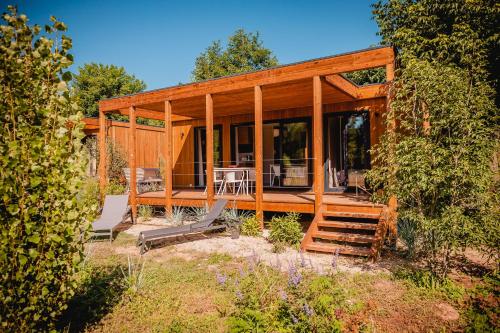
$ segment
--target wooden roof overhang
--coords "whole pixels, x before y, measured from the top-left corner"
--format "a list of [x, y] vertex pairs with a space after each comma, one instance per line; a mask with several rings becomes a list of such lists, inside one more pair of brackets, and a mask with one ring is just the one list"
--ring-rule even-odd
[[98, 103], [101, 112], [115, 112], [127, 115], [131, 106], [135, 107], [137, 117], [164, 120], [165, 101], [169, 100], [172, 104], [172, 121], [176, 121], [197, 118], [205, 119], [206, 101], [206, 95], [211, 93], [213, 100], [215, 117], [254, 113], [254, 86], [261, 86], [263, 98], [263, 111], [312, 106], [313, 100], [313, 76], [320, 76], [322, 80], [323, 104], [331, 104], [386, 96], [386, 84], [378, 84], [363, 86], [358, 86], [341, 75], [343, 73], [392, 65], [394, 61], [394, 50], [390, 47], [378, 47], [369, 49], [287, 65], [279, 66], [274, 68], [176, 86], [120, 97], [102, 100]]

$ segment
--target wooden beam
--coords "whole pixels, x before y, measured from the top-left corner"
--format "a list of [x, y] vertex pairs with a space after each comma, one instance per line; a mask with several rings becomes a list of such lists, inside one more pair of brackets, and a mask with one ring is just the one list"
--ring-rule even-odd
[[213, 180], [214, 174], [214, 165], [213, 142], [214, 138], [213, 133], [213, 100], [211, 94], [206, 94], [206, 172], [207, 200], [210, 207], [213, 203], [214, 197], [214, 184]]
[[318, 76], [314, 76], [313, 79], [313, 139], [314, 173], [315, 208], [315, 212], [319, 212], [322, 206], [323, 201], [324, 183], [323, 149], [323, 133], [322, 100], [322, 91], [321, 78]]
[[107, 175], [106, 168], [107, 170], [106, 162], [107, 158], [106, 143], [106, 120], [104, 112], [100, 111], [99, 112], [99, 171], [98, 169], [100, 189], [101, 200], [103, 200], [105, 195], [107, 182]]
[[132, 213], [132, 220], [134, 224], [136, 223], [137, 211], [137, 181], [136, 152], [136, 124], [135, 107], [131, 106], [129, 109], [129, 120], [130, 124], [129, 131], [129, 157], [130, 179], [130, 202]]
[[172, 166], [173, 161], [172, 150], [173, 133], [172, 124], [172, 103], [168, 99], [165, 103], [165, 120], [165, 151], [164, 155], [165, 159], [165, 199], [165, 212], [167, 217], [171, 215], [172, 211], [172, 185], [173, 187]]
[[255, 107], [255, 142], [254, 146], [255, 154], [255, 170], [256, 192], [256, 216], [260, 223], [261, 230], [263, 227], [263, 212], [262, 208], [263, 198], [263, 113], [262, 90], [260, 86], [255, 86], [254, 91]]
[[[149, 110], [150, 109], [140, 108], [136, 107], [136, 118], [139, 117], [147, 119], [159, 120], [163, 121], [165, 116], [164, 117], [163, 111]], [[172, 122], [187, 120], [191, 120], [194, 118], [192, 117], [172, 114]], [[112, 113], [129, 116], [129, 108], [125, 108], [124, 109], [114, 110]]]
[[265, 85], [310, 78], [314, 76], [337, 74], [345, 72], [354, 71], [384, 66], [393, 62], [394, 58], [394, 50], [390, 47], [379, 48], [308, 61], [296, 64], [281, 66], [276, 68], [200, 82], [151, 91], [123, 97], [99, 101], [99, 108], [105, 112], [125, 108], [131, 105], [141, 105], [170, 100], [175, 100], [248, 88]]
[[346, 79], [342, 76], [338, 74], [333, 74], [335, 75], [331, 75], [325, 76], [325, 82], [326, 82], [333, 87], [340, 90], [351, 97], [351, 98], [356, 99], [358, 98], [358, 86], [354, 84], [350, 81]]

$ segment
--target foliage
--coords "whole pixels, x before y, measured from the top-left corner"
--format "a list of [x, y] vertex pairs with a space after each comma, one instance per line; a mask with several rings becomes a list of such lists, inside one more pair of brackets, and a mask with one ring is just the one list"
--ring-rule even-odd
[[459, 0], [445, 1], [423, 0], [379, 0], [374, 6], [374, 13], [382, 38], [382, 43], [396, 47], [399, 53], [399, 59], [409, 56], [429, 61], [435, 61], [445, 65], [453, 64], [477, 74], [486, 74], [490, 80], [496, 80], [498, 76], [498, 65], [500, 58], [498, 25], [500, 10], [498, 3], [493, 0], [479, 0], [475, 1]]
[[105, 193], [109, 195], [120, 195], [125, 193], [126, 191], [126, 187], [124, 184], [117, 182], [119, 181], [111, 180], [113, 181], [109, 181], [106, 185]]
[[75, 97], [78, 103], [83, 110], [86, 117], [97, 117], [99, 113], [98, 101], [102, 99], [126, 95], [141, 92], [146, 88], [146, 84], [141, 80], [137, 79], [134, 75], [128, 74], [123, 67], [119, 67], [114, 65], [108, 65], [91, 63], [78, 67], [78, 73], [74, 75], [73, 85], [74, 89]]
[[347, 78], [355, 83], [360, 86], [368, 84], [382, 83], [386, 81], [386, 73], [385, 68], [377, 68], [350, 72], [342, 74]]
[[195, 67], [192, 73], [193, 81], [199, 81], [234, 74], [269, 68], [277, 65], [278, 61], [271, 51], [263, 46], [259, 33], [247, 33], [242, 29], [238, 29], [233, 35], [229, 37], [227, 47], [224, 51], [220, 41], [215, 41], [202, 53], [197, 58], [195, 62]]
[[1, 233], [0, 252], [1, 289], [0, 298], [0, 319], [3, 331], [47, 331], [51, 329], [56, 318], [66, 307], [75, 287], [73, 276], [82, 258], [84, 233], [88, 226], [87, 219], [91, 207], [79, 199], [85, 173], [84, 154], [81, 142], [83, 135], [81, 120], [82, 116], [70, 95], [67, 83], [72, 75], [64, 70], [71, 65], [73, 57], [69, 53], [72, 41], [62, 33], [66, 30], [65, 24], [51, 17], [51, 22], [42, 29], [39, 25], [29, 26], [27, 15], [19, 15], [15, 7], [10, 6], [2, 18], [0, 29], [0, 142], [0, 190], [2, 197], [0, 208]]
[[174, 225], [174, 226], [183, 225], [188, 214], [183, 206], [174, 206], [173, 205], [171, 213], [167, 211], [165, 216], [167, 221], [167, 223]]
[[153, 207], [148, 205], [140, 205], [138, 211], [138, 215], [145, 221], [150, 221], [153, 215]]
[[251, 236], [257, 236], [261, 235], [260, 223], [258, 219], [255, 214], [253, 214], [243, 219], [243, 221], [241, 225], [241, 233], [242, 235]]
[[299, 221], [300, 214], [292, 212], [282, 216], [278, 216], [276, 215], [271, 219], [270, 226], [269, 240], [273, 243], [283, 243], [291, 246], [295, 246], [299, 245], [303, 237], [301, 225]]
[[483, 283], [469, 292], [466, 298], [467, 311], [465, 313], [467, 324], [465, 331], [469, 333], [476, 332], [483, 332], [487, 333], [492, 332], [498, 332], [500, 329], [500, 323], [498, 319], [500, 315], [500, 280], [498, 274], [494, 274], [483, 278]]
[[[400, 66], [390, 91], [392, 102], [386, 119], [388, 128], [397, 123], [397, 132], [389, 131], [383, 136], [380, 144], [374, 147], [374, 164], [378, 165], [368, 173], [368, 180], [376, 188], [384, 188], [384, 199], [393, 194], [398, 198], [399, 218], [413, 221], [421, 238], [424, 257], [430, 270], [442, 278], [448, 273], [450, 255], [468, 246], [483, 248], [498, 259], [500, 239], [499, 226], [495, 219], [499, 207], [498, 196], [494, 192], [495, 187], [491, 163], [493, 152], [499, 147], [494, 138], [498, 136], [498, 128], [494, 115], [499, 113], [494, 102], [494, 92], [487, 80], [489, 68], [490, 39], [495, 38], [488, 29], [494, 9], [487, 7], [488, 1], [466, 2], [458, 0], [442, 3], [425, 0], [417, 1], [393, 0], [375, 5], [375, 13], [384, 41], [393, 43], [398, 49], [398, 61]], [[486, 19], [482, 28], [480, 18]]]
[[409, 258], [413, 258], [416, 252], [419, 245], [419, 235], [417, 226], [417, 222], [410, 219], [403, 219], [399, 218], [397, 223], [398, 235], [401, 240], [407, 248], [407, 255]]
[[343, 288], [330, 277], [313, 275], [306, 271], [301, 271], [293, 265], [289, 267], [288, 274], [281, 274], [273, 269], [252, 260], [248, 271], [241, 270], [238, 276], [232, 278], [219, 273], [217, 279], [221, 288], [233, 290], [236, 308], [228, 319], [229, 332], [341, 332], [343, 327], [341, 316], [346, 312], [355, 311], [346, 301], [346, 296]]
[[92, 177], [87, 177], [84, 181], [80, 192], [78, 198], [82, 202], [84, 202], [90, 211], [88, 218], [90, 221], [94, 221], [97, 216], [99, 210], [100, 202], [100, 192], [99, 183], [97, 179]]
[[123, 276], [123, 280], [124, 290], [131, 296], [137, 293], [141, 290], [143, 286], [144, 274], [144, 268], [145, 262], [142, 256], [135, 262], [131, 258], [129, 254], [127, 257], [127, 269], [125, 270], [120, 266], [121, 271]]
[[107, 140], [106, 144], [107, 154], [107, 160], [106, 164], [107, 170], [107, 174], [109, 181], [114, 181], [122, 184], [125, 182], [124, 173], [123, 169], [128, 167], [128, 162], [123, 148], [117, 143], [112, 140]]

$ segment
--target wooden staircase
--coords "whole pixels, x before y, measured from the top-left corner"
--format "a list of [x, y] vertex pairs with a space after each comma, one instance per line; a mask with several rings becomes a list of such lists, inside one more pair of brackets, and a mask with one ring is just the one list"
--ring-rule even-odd
[[310, 251], [333, 253], [337, 251], [342, 254], [371, 257], [375, 260], [378, 256], [380, 247], [381, 247], [386, 230], [385, 216], [386, 208], [384, 205], [337, 205], [323, 205], [316, 214], [302, 242], [302, 249]]

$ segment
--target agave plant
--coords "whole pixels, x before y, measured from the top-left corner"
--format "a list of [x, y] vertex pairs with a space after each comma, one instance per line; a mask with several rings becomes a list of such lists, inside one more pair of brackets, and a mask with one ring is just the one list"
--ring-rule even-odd
[[121, 271], [123, 276], [123, 284], [125, 289], [128, 293], [133, 294], [139, 292], [143, 285], [143, 278], [144, 274], [143, 274], [145, 262], [142, 256], [135, 263], [131, 258], [129, 254], [127, 258], [128, 262], [127, 270], [125, 270], [120, 266]]
[[190, 207], [188, 210], [188, 214], [191, 218], [192, 220], [197, 221], [201, 221], [207, 214], [209, 210], [209, 208], [208, 204], [203, 205], [205, 206], [199, 207]]
[[179, 225], [183, 225], [185, 221], [187, 216], [185, 207], [179, 206], [174, 206], [173, 205], [171, 213], [167, 212], [166, 215], [167, 223], [177, 226]]

